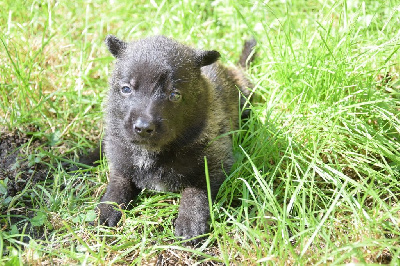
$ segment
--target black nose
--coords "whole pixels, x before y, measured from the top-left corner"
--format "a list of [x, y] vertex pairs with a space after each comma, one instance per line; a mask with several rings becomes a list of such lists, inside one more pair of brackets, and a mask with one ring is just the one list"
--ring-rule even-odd
[[155, 129], [155, 124], [150, 121], [144, 120], [146, 119], [139, 118], [134, 125], [134, 131], [139, 135], [143, 137], [147, 137], [152, 135]]

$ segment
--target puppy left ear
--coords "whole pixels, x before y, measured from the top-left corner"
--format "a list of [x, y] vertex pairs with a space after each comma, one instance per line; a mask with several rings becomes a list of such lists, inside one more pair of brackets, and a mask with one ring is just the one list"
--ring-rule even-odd
[[111, 54], [116, 58], [118, 58], [121, 54], [124, 49], [126, 49], [127, 45], [127, 43], [123, 41], [112, 35], [108, 35], [105, 40], [106, 45]]
[[218, 51], [212, 50], [208, 50], [210, 51], [197, 51], [196, 56], [196, 63], [198, 67], [201, 67], [209, 65], [216, 62], [220, 57], [220, 53]]

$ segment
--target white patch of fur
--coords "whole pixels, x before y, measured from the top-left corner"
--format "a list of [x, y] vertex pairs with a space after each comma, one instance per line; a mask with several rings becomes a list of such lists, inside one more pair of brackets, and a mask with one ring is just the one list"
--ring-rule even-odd
[[156, 181], [153, 185], [152, 189], [153, 189], [157, 191], [165, 192], [168, 191], [168, 190], [167, 186], [163, 183], [159, 181], [158, 182]]
[[153, 159], [155, 154], [145, 149], [141, 149], [139, 148], [134, 150], [137, 152], [133, 156], [133, 164], [137, 166], [138, 168], [143, 169], [147, 169], [151, 167], [154, 163], [154, 159]]

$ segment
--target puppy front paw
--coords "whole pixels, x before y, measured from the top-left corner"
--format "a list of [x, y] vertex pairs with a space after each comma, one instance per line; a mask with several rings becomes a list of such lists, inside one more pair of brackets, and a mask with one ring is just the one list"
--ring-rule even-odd
[[101, 225], [105, 225], [111, 227], [116, 227], [118, 223], [122, 216], [122, 212], [116, 209], [117, 207], [113, 205], [104, 203], [100, 203], [97, 208], [98, 208], [99, 212], [99, 221]]
[[209, 232], [209, 226], [207, 222], [207, 219], [198, 219], [198, 217], [196, 217], [185, 215], [179, 215], [175, 223], [175, 235], [182, 238], [186, 240], [190, 239], [192, 240], [186, 241], [190, 244], [194, 245], [200, 242], [204, 237], [197, 238], [193, 239], [191, 239], [197, 236], [205, 234]]

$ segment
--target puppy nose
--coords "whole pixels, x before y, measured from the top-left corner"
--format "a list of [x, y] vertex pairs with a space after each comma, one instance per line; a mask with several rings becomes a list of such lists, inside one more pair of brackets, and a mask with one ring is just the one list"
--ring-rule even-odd
[[153, 133], [155, 129], [155, 124], [150, 121], [146, 120], [142, 118], [139, 118], [134, 125], [134, 131], [139, 135], [143, 137], [147, 137], [153, 134]]

